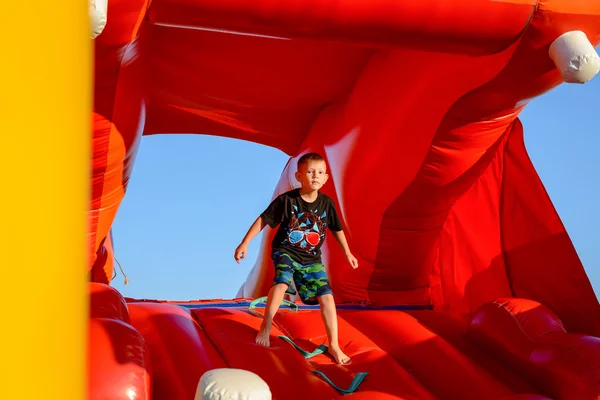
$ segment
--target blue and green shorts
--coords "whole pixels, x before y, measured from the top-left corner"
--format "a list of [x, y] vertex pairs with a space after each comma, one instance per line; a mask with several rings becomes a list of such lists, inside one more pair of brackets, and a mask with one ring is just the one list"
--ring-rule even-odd
[[292, 280], [293, 280], [301, 300], [305, 304], [318, 304], [318, 297], [328, 294], [332, 294], [332, 292], [326, 272], [324, 268], [323, 264], [319, 263], [303, 265], [292, 259], [288, 254], [281, 252], [275, 252], [271, 255], [275, 266], [275, 273], [274, 284], [284, 283], [288, 285], [288, 291], [285, 292], [291, 294], [296, 294], [292, 287]]

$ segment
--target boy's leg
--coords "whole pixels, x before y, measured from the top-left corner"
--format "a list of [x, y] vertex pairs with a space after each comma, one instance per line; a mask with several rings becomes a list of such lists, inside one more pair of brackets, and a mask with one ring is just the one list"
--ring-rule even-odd
[[326, 294], [318, 297], [321, 308], [321, 314], [326, 330], [329, 341], [329, 352], [338, 364], [345, 364], [350, 361], [350, 357], [343, 353], [339, 345], [337, 316], [335, 303], [332, 294]]
[[278, 283], [271, 287], [269, 292], [265, 309], [265, 315], [258, 333], [255, 340], [257, 344], [267, 347], [270, 347], [270, 333], [273, 319], [284, 297], [288, 284], [284, 283]]
[[299, 269], [294, 271], [294, 279], [301, 298], [303, 302], [308, 304], [313, 303], [316, 296], [321, 307], [321, 314], [326, 330], [329, 342], [329, 352], [338, 364], [347, 364], [351, 359], [343, 353], [340, 348], [338, 338], [338, 328], [336, 308], [332, 293], [324, 266], [320, 263], [303, 266]]
[[290, 287], [293, 277], [293, 269], [294, 267], [292, 259], [287, 254], [279, 252], [275, 252], [271, 255], [275, 266], [275, 276], [273, 284], [269, 292], [265, 309], [265, 314], [258, 333], [255, 340], [257, 344], [268, 347], [270, 346], [270, 333], [272, 325], [272, 321], [282, 301], [286, 291]]

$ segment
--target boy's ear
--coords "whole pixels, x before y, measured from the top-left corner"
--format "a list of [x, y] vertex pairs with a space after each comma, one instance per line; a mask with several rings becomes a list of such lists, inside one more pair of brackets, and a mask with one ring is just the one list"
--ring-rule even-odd
[[297, 171], [295, 174], [295, 177], [298, 182], [301, 182], [300, 175], [301, 174]]

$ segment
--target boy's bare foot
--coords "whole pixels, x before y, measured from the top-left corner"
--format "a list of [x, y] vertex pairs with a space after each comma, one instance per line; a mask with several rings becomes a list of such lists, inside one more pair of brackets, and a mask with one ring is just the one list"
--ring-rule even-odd
[[339, 347], [329, 347], [328, 351], [331, 356], [333, 357], [337, 364], [347, 364], [349, 363], [351, 359], [344, 353], [343, 353]]
[[267, 326], [263, 324], [260, 329], [256, 337], [255, 342], [261, 346], [270, 347], [270, 331]]

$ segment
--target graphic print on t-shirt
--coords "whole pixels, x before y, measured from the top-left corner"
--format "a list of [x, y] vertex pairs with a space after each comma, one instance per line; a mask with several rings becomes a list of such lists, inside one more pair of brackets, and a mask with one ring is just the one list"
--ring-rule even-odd
[[326, 195], [319, 192], [316, 200], [309, 203], [302, 199], [299, 189], [293, 189], [278, 196], [273, 200], [261, 215], [264, 221], [272, 228], [278, 228], [271, 242], [272, 252], [280, 252], [285, 253], [301, 264], [307, 265], [321, 262], [321, 249], [326, 237], [326, 231], [338, 232], [342, 230], [342, 226], [337, 214], [333, 201]]
[[320, 217], [317, 215], [318, 210], [314, 210], [314, 212], [308, 211], [298, 213], [298, 208], [295, 204], [293, 207], [294, 211], [287, 228], [287, 238], [286, 240], [290, 245], [308, 252], [312, 254], [317, 253], [314, 251], [325, 235], [326, 223], [321, 220], [327, 216], [325, 210]]

